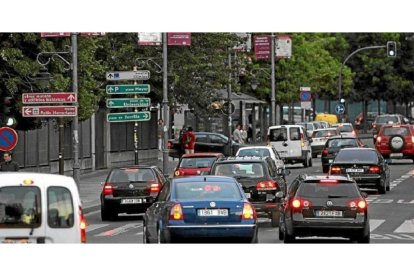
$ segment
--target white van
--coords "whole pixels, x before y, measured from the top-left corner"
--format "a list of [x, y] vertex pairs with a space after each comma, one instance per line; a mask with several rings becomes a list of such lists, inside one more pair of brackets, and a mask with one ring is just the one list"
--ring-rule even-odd
[[285, 164], [288, 163], [294, 164], [297, 163], [302, 163], [306, 167], [312, 167], [312, 151], [310, 145], [311, 140], [307, 136], [304, 127], [299, 125], [280, 125], [278, 126], [272, 126], [268, 128], [267, 136], [269, 145], [273, 146], [278, 152], [281, 158], [284, 160]]
[[77, 186], [73, 178], [65, 176], [52, 174], [17, 172], [5, 172], [0, 174], [0, 243], [86, 243], [86, 223], [81, 206], [80, 198]]

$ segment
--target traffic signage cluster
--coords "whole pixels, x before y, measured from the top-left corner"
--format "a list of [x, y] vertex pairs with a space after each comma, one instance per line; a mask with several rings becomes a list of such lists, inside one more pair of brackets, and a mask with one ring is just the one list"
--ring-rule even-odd
[[72, 117], [77, 116], [77, 107], [75, 106], [33, 106], [27, 107], [29, 106], [23, 106], [23, 112], [22, 112], [24, 117]]
[[[77, 106], [64, 105], [44, 106], [23, 106], [22, 111], [23, 117], [73, 117], [77, 116], [78, 112]], [[77, 103], [77, 93], [69, 92], [56, 92], [52, 93], [22, 93], [22, 100], [23, 104], [27, 104], [31, 105], [36, 104], [56, 104]]]

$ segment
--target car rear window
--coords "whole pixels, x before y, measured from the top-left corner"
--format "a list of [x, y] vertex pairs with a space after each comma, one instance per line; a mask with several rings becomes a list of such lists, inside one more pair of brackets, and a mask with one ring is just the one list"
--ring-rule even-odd
[[334, 148], [335, 147], [358, 147], [358, 144], [356, 139], [331, 139], [330, 141], [329, 139], [327, 146], [330, 147]]
[[320, 131], [315, 131], [313, 134], [314, 138], [319, 138], [323, 137], [332, 136], [336, 135], [336, 130], [318, 130]]
[[152, 169], [148, 168], [126, 168], [124, 169], [117, 169], [112, 171], [108, 180], [108, 182], [138, 182], [142, 181], [146, 182], [149, 181], [156, 181], [156, 177]]
[[353, 130], [352, 126], [348, 125], [345, 125], [338, 127], [340, 133], [347, 132], [352, 132]]
[[397, 123], [398, 121], [398, 117], [396, 116], [380, 116], [382, 117], [377, 117], [376, 119], [376, 123], [381, 123], [386, 124], [390, 122], [393, 123]]
[[226, 183], [215, 182], [211, 183], [207, 182], [184, 182], [182, 183], [177, 183], [175, 191], [175, 198], [178, 200], [192, 200], [196, 201], [209, 200], [234, 200], [242, 198], [241, 192], [237, 186], [238, 184], [234, 182], [224, 182]]
[[300, 186], [297, 191], [296, 195], [300, 197], [325, 198], [345, 197], [350, 198], [356, 198], [360, 197], [360, 196], [356, 187], [353, 183], [348, 183], [326, 184], [320, 184], [319, 182], [315, 183], [304, 182]]
[[378, 158], [377, 153], [371, 150], [341, 150], [337, 155], [334, 160], [335, 163], [350, 163], [348, 162], [355, 163], [376, 163], [378, 162]]
[[38, 187], [16, 186], [11, 187], [4, 187], [0, 188], [0, 228], [38, 228], [41, 224], [41, 201], [40, 190]]
[[279, 141], [283, 141], [287, 140], [287, 129], [283, 127], [284, 128], [281, 128], [271, 129], [269, 133], [269, 140], [272, 141], [276, 142]]
[[182, 168], [210, 168], [216, 159], [215, 157], [199, 157], [195, 158], [193, 157], [189, 157], [187, 158], [183, 158], [180, 163], [179, 167]]
[[48, 225], [52, 228], [69, 228], [73, 227], [74, 223], [74, 214], [73, 203], [71, 193], [67, 188], [63, 187], [59, 187], [49, 187], [47, 191], [48, 209]]
[[399, 135], [404, 136], [408, 136], [409, 134], [409, 129], [406, 127], [400, 127], [396, 128], [392, 127], [385, 127], [383, 131], [383, 135], [388, 136]]
[[289, 129], [290, 135], [290, 140], [294, 141], [296, 140], [300, 140], [300, 131], [298, 127], [292, 127]]
[[240, 149], [237, 155], [238, 156], [243, 157], [247, 156], [264, 157], [270, 157], [270, 150], [265, 148], [259, 148], [255, 149]]
[[227, 176], [233, 177], [234, 176], [244, 176], [248, 177], [257, 178], [263, 177], [265, 176], [264, 172], [263, 163], [256, 162], [254, 163], [249, 163], [246, 162], [242, 163], [229, 163], [217, 164], [213, 173], [214, 175]]

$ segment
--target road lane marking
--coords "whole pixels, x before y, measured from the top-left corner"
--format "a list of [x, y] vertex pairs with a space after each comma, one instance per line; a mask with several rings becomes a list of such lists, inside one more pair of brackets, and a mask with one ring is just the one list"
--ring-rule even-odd
[[92, 211], [85, 214], [85, 217], [88, 217], [96, 214], [102, 212], [99, 210], [95, 210], [97, 211]]
[[120, 227], [103, 232], [97, 235], [94, 236], [97, 237], [101, 237], [103, 236], [108, 237], [112, 237], [126, 232], [132, 229], [137, 229], [135, 228], [143, 227], [142, 223], [132, 223], [130, 224], [126, 224]]
[[92, 225], [88, 225], [86, 229], [86, 231], [87, 233], [95, 230], [98, 229], [108, 226], [110, 224], [90, 224]]
[[143, 231], [139, 231], [139, 232], [134, 235], [143, 235]]
[[386, 221], [383, 219], [371, 219], [369, 220], [370, 228], [370, 232], [372, 232], [382, 224]]
[[406, 220], [393, 232], [396, 233], [414, 233], [414, 220]]

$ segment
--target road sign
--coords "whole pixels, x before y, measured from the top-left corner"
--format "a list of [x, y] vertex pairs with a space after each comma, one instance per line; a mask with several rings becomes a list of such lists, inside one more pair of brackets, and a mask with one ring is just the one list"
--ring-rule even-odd
[[42, 38], [55, 37], [70, 37], [71, 33], [69, 32], [44, 32], [40, 34]]
[[191, 46], [191, 33], [187, 33], [167, 33], [167, 42], [169, 46], [175, 46], [173, 45], [184, 46]]
[[308, 110], [311, 109], [311, 101], [301, 101], [301, 108], [304, 109]]
[[149, 45], [154, 46], [152, 45], [158, 46], [162, 44], [162, 33], [158, 32], [139, 32], [138, 35], [138, 45], [142, 46], [143, 45]]
[[107, 121], [110, 122], [118, 122], [145, 121], [149, 121], [151, 117], [150, 112], [146, 111], [142, 111], [144, 112], [139, 112], [119, 113], [115, 113], [107, 114]]
[[150, 85], [148, 84], [139, 84], [137, 85], [108, 85], [106, 86], [106, 90], [107, 94], [132, 94], [139, 93], [146, 94], [150, 92]]
[[255, 58], [258, 59], [269, 59], [271, 55], [271, 36], [256, 36], [255, 35], [254, 40]]
[[[229, 103], [227, 102], [226, 101], [223, 105], [222, 110], [223, 113], [227, 115], [229, 112]], [[232, 102], [230, 105], [231, 110], [230, 108], [230, 113], [233, 114], [235, 110], [235, 106]]]
[[345, 106], [342, 104], [338, 104], [335, 106], [335, 110], [338, 115], [340, 114], [344, 114], [345, 110]]
[[311, 101], [312, 97], [311, 92], [309, 91], [301, 91], [300, 94], [300, 100], [303, 101]]
[[18, 140], [18, 136], [16, 131], [14, 129], [7, 127], [3, 127], [1, 128], [0, 129], [0, 150], [3, 151], [9, 151], [13, 149], [14, 149], [17, 144]]
[[136, 98], [138, 99], [130, 98], [113, 98], [111, 99], [107, 99], [106, 102], [106, 106], [109, 108], [118, 108], [137, 107], [149, 107], [151, 103], [150, 98]]
[[23, 104], [32, 104], [47, 103], [51, 104], [60, 103], [76, 103], [77, 101], [77, 94], [72, 92], [57, 92], [55, 93], [24, 93], [22, 94], [22, 98]]
[[77, 116], [77, 107], [75, 106], [23, 106], [22, 113], [24, 118], [25, 117], [73, 117]]
[[111, 81], [130, 80], [148, 80], [150, 77], [150, 71], [146, 70], [139, 70], [137, 71], [121, 71], [107, 72], [106, 75], [106, 80]]

